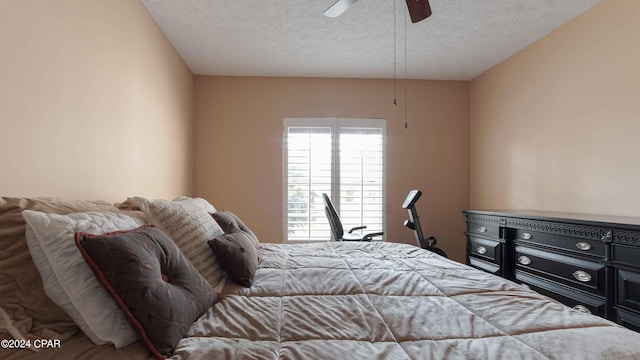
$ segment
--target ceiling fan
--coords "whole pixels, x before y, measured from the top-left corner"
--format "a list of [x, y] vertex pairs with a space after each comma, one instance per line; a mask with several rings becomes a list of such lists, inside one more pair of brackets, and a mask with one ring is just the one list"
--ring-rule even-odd
[[[416, 23], [429, 17], [432, 13], [428, 0], [406, 0], [407, 5], [410, 16], [412, 23]], [[338, 0], [324, 12], [324, 15], [330, 17], [338, 17], [347, 10], [350, 6], [354, 4], [357, 0]]]

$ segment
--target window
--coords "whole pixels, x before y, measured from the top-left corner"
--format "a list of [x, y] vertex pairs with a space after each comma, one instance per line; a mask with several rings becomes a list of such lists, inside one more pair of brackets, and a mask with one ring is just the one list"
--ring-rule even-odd
[[284, 227], [286, 242], [330, 240], [331, 234], [329, 224], [325, 214], [322, 193], [328, 193], [340, 216], [346, 230], [356, 226], [367, 225], [367, 232], [385, 231], [385, 150], [386, 120], [380, 119], [284, 119], [285, 140], [284, 161], [284, 196], [285, 222]]

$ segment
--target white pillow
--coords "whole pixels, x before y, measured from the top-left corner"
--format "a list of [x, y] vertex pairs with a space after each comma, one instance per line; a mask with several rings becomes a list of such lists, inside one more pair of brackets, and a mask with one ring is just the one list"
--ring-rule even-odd
[[91, 269], [87, 264], [75, 244], [74, 232], [84, 232], [99, 234], [116, 231], [134, 229], [145, 223], [141, 218], [137, 219], [124, 213], [112, 212], [98, 212], [76, 213], [65, 215], [50, 214], [36, 211], [26, 210], [22, 213], [27, 224], [26, 239], [32, 258], [42, 277], [44, 290], [49, 297], [69, 315], [91, 341], [99, 345], [113, 343], [116, 348], [123, 347], [138, 340], [138, 335], [131, 326], [125, 315], [97, 279]]
[[206, 242], [225, 233], [210, 215], [216, 212], [216, 208], [204, 199], [183, 197], [178, 198], [173, 201], [163, 200], [151, 200], [139, 197], [132, 197], [127, 199], [129, 203], [141, 209], [148, 221], [162, 230], [173, 240], [186, 257], [209, 283], [217, 293], [221, 293], [228, 277], [220, 265], [215, 255]]

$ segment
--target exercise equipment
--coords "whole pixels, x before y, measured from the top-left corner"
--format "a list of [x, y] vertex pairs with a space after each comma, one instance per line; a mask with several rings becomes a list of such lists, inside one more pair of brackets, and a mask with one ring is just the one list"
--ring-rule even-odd
[[409, 219], [404, 221], [404, 226], [412, 230], [413, 230], [416, 240], [418, 246], [424, 249], [435, 253], [442, 256], [447, 257], [446, 253], [441, 249], [435, 246], [437, 244], [437, 240], [433, 235], [425, 239], [419, 220], [419, 217], [415, 205], [422, 195], [421, 190], [410, 190], [401, 207], [408, 210]]

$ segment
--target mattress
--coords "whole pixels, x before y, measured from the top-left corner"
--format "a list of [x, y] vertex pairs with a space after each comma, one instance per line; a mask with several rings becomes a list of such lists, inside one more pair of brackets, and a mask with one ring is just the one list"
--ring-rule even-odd
[[[309, 244], [261, 244], [262, 259], [251, 288], [240, 287], [230, 282], [212, 308], [196, 321], [178, 345], [172, 358], [181, 359], [539, 359], [640, 359], [640, 335], [601, 318], [574, 310], [523, 286], [439, 256], [411, 245], [383, 242], [325, 242]], [[37, 352], [0, 349], [0, 357], [9, 359], [46, 358], [108, 359], [112, 358], [145, 359], [152, 356], [139, 342], [117, 350], [111, 346], [96, 346], [80, 333], [55, 348]]]

